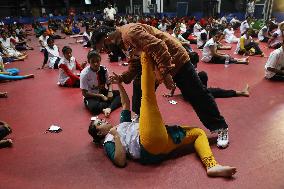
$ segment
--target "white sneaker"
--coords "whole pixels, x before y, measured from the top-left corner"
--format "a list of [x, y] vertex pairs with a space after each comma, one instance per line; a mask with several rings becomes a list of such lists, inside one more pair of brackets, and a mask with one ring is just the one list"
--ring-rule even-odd
[[229, 139], [228, 128], [223, 128], [225, 129], [219, 129], [218, 132], [217, 147], [222, 148], [224, 148], [228, 147], [229, 143]]
[[140, 115], [136, 114], [132, 117], [131, 121], [132, 119], [132, 122], [137, 123], [139, 122], [139, 116]]

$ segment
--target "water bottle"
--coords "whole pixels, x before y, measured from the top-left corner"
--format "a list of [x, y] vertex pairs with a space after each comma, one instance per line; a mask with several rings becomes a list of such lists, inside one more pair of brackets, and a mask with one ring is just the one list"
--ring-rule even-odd
[[229, 67], [229, 56], [226, 56], [225, 63], [224, 65], [226, 69], [227, 68]]

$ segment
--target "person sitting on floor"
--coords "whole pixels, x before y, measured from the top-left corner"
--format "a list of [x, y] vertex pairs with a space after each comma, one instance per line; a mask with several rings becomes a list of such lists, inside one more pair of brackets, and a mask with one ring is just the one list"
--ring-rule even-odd
[[266, 78], [273, 81], [284, 81], [284, 43], [282, 43], [282, 46], [272, 52], [271, 53], [266, 63], [265, 68], [265, 78]]
[[235, 31], [238, 27], [240, 27], [241, 23], [241, 21], [237, 19], [237, 16], [235, 16], [231, 19], [230, 23]]
[[52, 26], [48, 26], [48, 29], [46, 31], [47, 35], [52, 38], [55, 39], [64, 39], [66, 38], [59, 35], [56, 35], [52, 28], [50, 27]]
[[46, 31], [44, 32], [43, 33], [39, 38], [40, 48], [40, 50], [42, 53], [47, 46], [47, 40], [49, 37], [47, 32]]
[[101, 56], [95, 51], [90, 51], [87, 56], [88, 60], [89, 66], [83, 69], [80, 76], [80, 87], [82, 91], [82, 94], [84, 98], [84, 102], [86, 106], [89, 111], [96, 115], [103, 112], [106, 117], [108, 117], [112, 111], [120, 107], [121, 105], [120, 93], [116, 90], [112, 90], [112, 86], [109, 80], [109, 75], [108, 71], [105, 67], [100, 65], [101, 61]]
[[274, 49], [280, 48], [282, 44], [284, 37], [283, 39], [284, 34], [283, 36], [284, 28], [284, 24], [279, 24], [278, 28], [272, 35], [271, 39], [268, 40], [268, 47]]
[[258, 35], [258, 40], [261, 42], [265, 42], [265, 43], [269, 41], [270, 37], [269, 36], [269, 30], [267, 24], [265, 25], [259, 30]]
[[2, 57], [0, 55], [0, 81], [13, 80], [19, 80], [23, 79], [34, 78], [34, 75], [32, 74], [22, 76], [18, 76], [19, 70], [15, 68], [5, 69], [5, 66], [4, 66]]
[[161, 114], [159, 110], [155, 93], [155, 82], [154, 65], [151, 61], [151, 58], [142, 53], [141, 57], [142, 67], [142, 79], [141, 83], [142, 93], [141, 112], [139, 122], [131, 122], [130, 100], [123, 86], [119, 81], [119, 76], [114, 73], [116, 80], [113, 82], [117, 84], [121, 94], [123, 108], [120, 117], [120, 124], [114, 127], [110, 124], [104, 121], [97, 119], [91, 122], [88, 132], [92, 136], [94, 144], [102, 144], [108, 158], [118, 167], [122, 168], [126, 166], [127, 157], [138, 160], [143, 164], [150, 164], [159, 163], [167, 158], [167, 157], [172, 151], [190, 144], [194, 144], [195, 149], [207, 171], [207, 175], [213, 177], [232, 177], [236, 172], [236, 167], [224, 166], [217, 163], [210, 148], [206, 134], [202, 129], [186, 126], [181, 126], [177, 125], [173, 126], [169, 126], [165, 125]]
[[238, 54], [243, 55], [247, 55], [251, 56], [255, 55], [259, 55], [263, 57], [264, 55], [264, 54], [259, 47], [258, 43], [254, 42], [252, 36], [251, 38], [252, 31], [253, 33], [252, 29], [249, 29], [239, 40], [235, 53]]
[[201, 30], [202, 31], [198, 33], [197, 36], [197, 45], [198, 49], [202, 49], [207, 41], [209, 40], [209, 36], [210, 30], [211, 29], [210, 25], [206, 25], [205, 29]]
[[24, 60], [27, 56], [27, 54], [26, 53], [22, 53], [16, 50], [11, 43], [11, 42], [10, 38], [7, 38], [7, 36], [6, 32], [4, 32], [1, 34], [2, 38], [0, 40], [1, 47], [9, 56], [19, 58], [24, 58]]
[[46, 30], [46, 28], [42, 26], [39, 22], [36, 22], [34, 25], [34, 31], [36, 35], [36, 37], [38, 37], [42, 35]]
[[57, 46], [54, 43], [54, 39], [50, 38], [48, 38], [47, 41], [47, 46], [44, 51], [44, 59], [43, 64], [41, 68], [44, 69], [45, 66], [48, 62], [48, 67], [52, 69], [58, 69], [58, 65], [61, 58], [59, 54], [59, 50]]
[[72, 56], [72, 50], [69, 46], [65, 46], [62, 48], [62, 52], [64, 56], [65, 57], [62, 57], [59, 63], [59, 80], [58, 82], [60, 86], [69, 87], [79, 87], [80, 85], [80, 79], [78, 75], [77, 77], [76, 70], [82, 71], [86, 64], [87, 63], [80, 65], [75, 58], [75, 57]]
[[[208, 74], [204, 71], [200, 71], [202, 72], [198, 72], [198, 75], [203, 85], [205, 86], [215, 99], [216, 98], [223, 98], [240, 97], [249, 97], [249, 86], [248, 83], [242, 91], [234, 90], [228, 90], [220, 88], [213, 88], [209, 87], [207, 88], [208, 78]], [[171, 97], [174, 95], [175, 89], [174, 89], [170, 91], [171, 92], [162, 96], [169, 98], [167, 97]]]
[[198, 36], [198, 35], [201, 31], [202, 30], [202, 26], [201, 26], [199, 21], [197, 21], [194, 26], [193, 29], [193, 35]]
[[91, 47], [91, 40], [93, 33], [90, 27], [89, 26], [88, 24], [86, 27], [86, 31], [83, 33], [84, 45], [82, 46], [87, 47]]
[[213, 29], [212, 28], [211, 33], [212, 38], [208, 41], [206, 43], [203, 49], [202, 56], [202, 61], [208, 63], [221, 64], [225, 64], [226, 61], [229, 61], [230, 64], [234, 64], [232, 63], [239, 64], [248, 64], [248, 58], [240, 59], [233, 58], [226, 54], [221, 53], [217, 52], [218, 45], [217, 43], [222, 35], [222, 32], [219, 31], [215, 29]]
[[13, 143], [14, 142], [10, 139], [3, 139], [7, 136], [12, 133], [12, 129], [10, 127], [6, 122], [2, 121], [0, 121], [0, 148], [9, 147], [11, 147]]
[[249, 22], [250, 24], [250, 18], [246, 18], [246, 20], [245, 20], [241, 23], [240, 28], [241, 36], [245, 34], [250, 27]]
[[16, 34], [16, 33], [17, 32], [13, 31], [11, 36], [10, 39], [11, 42], [16, 50], [20, 51], [25, 50], [32, 50], [34, 49], [27, 44], [27, 41], [23, 40], [20, 40]]
[[233, 27], [232, 29], [232, 25], [231, 24], [227, 24], [227, 26], [223, 33], [225, 38], [225, 42], [228, 43], [237, 43], [239, 40], [240, 39], [236, 37], [234, 33], [235, 33]]

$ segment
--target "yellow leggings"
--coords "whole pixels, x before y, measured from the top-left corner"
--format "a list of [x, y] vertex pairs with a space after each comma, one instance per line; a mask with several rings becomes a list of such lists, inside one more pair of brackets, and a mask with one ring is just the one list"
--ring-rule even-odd
[[157, 103], [155, 92], [155, 84], [154, 65], [151, 58], [149, 57], [143, 52], [141, 55], [142, 71], [141, 81], [142, 95], [139, 124], [140, 140], [141, 144], [146, 151], [154, 155], [163, 154], [167, 154], [179, 147], [185, 145], [189, 144], [194, 143], [194, 146], [204, 165], [208, 168], [215, 166], [217, 164], [210, 148], [209, 143], [207, 137], [205, 133], [202, 129], [198, 128], [193, 128], [186, 126], [181, 127], [186, 131], [186, 135], [180, 144], [175, 144], [171, 138], [168, 134], [160, 112]]

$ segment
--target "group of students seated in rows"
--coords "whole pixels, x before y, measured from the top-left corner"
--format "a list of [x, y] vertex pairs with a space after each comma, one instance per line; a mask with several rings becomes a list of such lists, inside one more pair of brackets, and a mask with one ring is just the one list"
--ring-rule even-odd
[[[136, 60], [138, 65], [142, 66], [140, 72], [140, 77], [137, 81], [141, 91], [142, 98], [132, 98], [133, 104], [139, 104], [139, 120], [131, 120], [130, 101], [122, 83], [123, 81], [122, 75], [110, 74], [106, 67], [101, 65], [100, 49], [95, 44], [101, 42], [102, 37], [105, 48], [107, 46], [106, 42], [107, 34], [96, 29], [93, 32], [89, 30], [90, 26], [87, 26], [89, 37], [89, 41], [97, 51], [91, 49], [87, 56], [87, 62], [79, 64], [72, 55], [72, 48], [68, 46], [63, 46], [61, 56], [58, 48], [54, 43], [54, 38], [49, 36], [44, 32], [40, 40], [44, 54], [43, 69], [47, 64], [49, 68], [59, 69], [59, 74], [58, 85], [64, 87], [80, 87], [86, 108], [95, 115], [102, 113], [108, 118], [112, 111], [122, 106], [122, 110], [119, 125], [115, 126], [103, 120], [96, 118], [92, 120], [89, 129], [89, 133], [93, 138], [94, 143], [103, 145], [107, 155], [114, 164], [123, 168], [126, 164], [126, 158], [127, 154], [134, 159], [139, 159], [143, 163], [156, 163], [166, 158], [169, 153], [178, 148], [184, 145], [193, 143], [196, 150], [207, 170], [208, 176], [215, 176], [230, 177], [236, 173], [236, 168], [228, 166], [219, 165], [211, 152], [207, 137], [203, 130], [186, 126], [175, 125], [169, 127], [164, 124], [161, 113], [159, 111], [155, 93], [156, 85], [153, 67], [153, 60], [143, 51]], [[228, 25], [225, 32], [211, 26], [205, 25], [206, 37], [209, 36], [202, 47], [202, 62], [223, 63], [227, 61], [231, 63], [248, 63], [247, 58], [241, 59], [236, 59], [229, 56], [217, 52], [218, 47], [226, 49], [223, 45], [218, 44], [224, 36], [227, 41], [226, 34], [233, 31], [230, 25]], [[281, 41], [282, 46], [271, 53], [266, 66], [266, 73], [270, 72], [271, 78], [278, 76], [283, 78], [283, 59], [284, 55], [283, 51], [284, 45]], [[206, 72], [199, 72], [198, 77], [202, 83], [203, 87], [215, 98], [222, 97], [249, 96], [249, 90], [247, 85], [243, 91], [227, 90], [215, 88], [207, 88], [208, 77]], [[238, 42], [240, 44], [237, 53], [242, 54], [264, 56], [258, 46], [254, 41], [246, 42], [246, 38], [251, 39], [253, 32], [249, 27], [244, 33], [245, 37], [241, 37]], [[188, 34], [187, 38], [181, 33], [182, 29], [175, 22], [172, 35], [182, 42], [182, 45], [191, 51], [189, 36], [198, 37], [203, 30], [202, 29], [194, 35]], [[6, 134], [10, 132], [4, 122], [2, 127]], [[112, 84], [117, 85], [119, 91], [113, 90]], [[168, 40], [174, 40], [168, 34], [164, 34]], [[173, 96], [175, 90], [172, 90], [168, 96]], [[114, 48], [104, 50], [109, 50], [111, 54]], [[165, 32], [170, 32], [167, 26]], [[282, 26], [280, 23], [279, 27], [281, 31]], [[184, 23], [179, 24], [181, 27]]]

